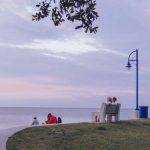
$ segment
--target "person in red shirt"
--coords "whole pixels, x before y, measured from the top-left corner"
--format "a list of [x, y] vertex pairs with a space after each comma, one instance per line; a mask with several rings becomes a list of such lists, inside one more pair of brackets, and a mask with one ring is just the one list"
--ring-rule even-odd
[[50, 118], [50, 124], [55, 124], [56, 122], [56, 118], [53, 114]]
[[45, 121], [47, 125], [48, 124], [55, 124], [57, 119], [56, 118], [55, 116], [50, 113], [49, 113], [47, 117], [47, 121]]

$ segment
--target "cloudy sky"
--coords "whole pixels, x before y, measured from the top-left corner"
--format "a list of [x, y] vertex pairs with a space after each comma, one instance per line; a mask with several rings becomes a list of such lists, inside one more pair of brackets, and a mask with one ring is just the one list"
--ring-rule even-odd
[[121, 104], [123, 108], [135, 108], [136, 101], [135, 92], [135, 64], [129, 72], [125, 67], [129, 53], [139, 48], [139, 105], [150, 105], [150, 91], [149, 93], [150, 85], [150, 45], [150, 0], [104, 0], [106, 1], [97, 0], [97, 10], [100, 16], [96, 23], [99, 27], [98, 34], [85, 34], [83, 30], [74, 30], [75, 25], [67, 22], [59, 27], [54, 27], [52, 23], [47, 19], [37, 22], [32, 22], [32, 14], [35, 10], [35, 5], [41, 0], [0, 0], [0, 69], [0, 107], [7, 106], [53, 107], [99, 107], [101, 102], [105, 101], [108, 96], [116, 96]]

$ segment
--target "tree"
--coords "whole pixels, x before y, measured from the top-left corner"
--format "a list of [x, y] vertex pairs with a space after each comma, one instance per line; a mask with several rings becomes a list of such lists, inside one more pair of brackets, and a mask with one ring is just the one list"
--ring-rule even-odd
[[56, 27], [66, 20], [73, 22], [77, 21], [81, 23], [74, 28], [77, 29], [84, 28], [85, 32], [96, 33], [98, 28], [98, 27], [93, 25], [94, 21], [98, 18], [98, 14], [95, 9], [96, 5], [96, 0], [45, 0], [43, 1], [38, 3], [36, 6], [38, 8], [37, 12], [33, 15], [32, 16], [32, 20], [37, 21], [38, 21], [46, 17], [50, 17], [50, 18]]

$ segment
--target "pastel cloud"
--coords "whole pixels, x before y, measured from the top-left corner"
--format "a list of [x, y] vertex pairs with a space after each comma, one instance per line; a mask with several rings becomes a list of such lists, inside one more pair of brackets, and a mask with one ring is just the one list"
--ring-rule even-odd
[[45, 39], [43, 40], [39, 39], [35, 39], [30, 43], [23, 44], [19, 45], [19, 44], [0, 43], [0, 46], [3, 47], [8, 47], [24, 49], [29, 49], [40, 50], [43, 54], [48, 56], [49, 54], [50, 56], [57, 55], [62, 55], [62, 59], [64, 54], [78, 55], [83, 53], [96, 52], [105, 53], [109, 53], [113, 55], [124, 56], [122, 57], [127, 57], [127, 54], [120, 52], [117, 50], [116, 50], [105, 48], [101, 45], [97, 43], [95, 39], [87, 37], [82, 37], [79, 35], [80, 38], [76, 38], [78, 37], [71, 39], [65, 38], [60, 40], [52, 39]]
[[[131, 90], [123, 89], [117, 90], [119, 89], [113, 89], [113, 91], [111, 87], [102, 87], [104, 88], [98, 87], [91, 87], [79, 86], [63, 84], [55, 84], [55, 83], [47, 85], [45, 84], [30, 83], [12, 82], [9, 82], [5, 83], [0, 83], [0, 93], [1, 97], [4, 93], [12, 93], [16, 94], [16, 97], [20, 95], [26, 95], [28, 98], [28, 94], [29, 95], [38, 99], [39, 99], [39, 97], [46, 99], [48, 98], [52, 99], [58, 99], [62, 98], [68, 100], [74, 99], [76, 97], [83, 97], [100, 96], [106, 96], [107, 94], [111, 95], [119, 93], [120, 95], [129, 94], [135, 94], [135, 92]], [[25, 99], [27, 99], [26, 97]]]
[[37, 49], [42, 50], [49, 51], [57, 53], [66, 53], [77, 54], [84, 53], [90, 51], [97, 51], [97, 49], [93, 46], [89, 45], [92, 44], [94, 44], [94, 39], [89, 38], [88, 40], [88, 38], [84, 39], [80, 38], [82, 39], [71, 39], [73, 40], [65, 39], [60, 40], [62, 41], [58, 40], [51, 40], [53, 39], [47, 40], [33, 40], [33, 42], [25, 45], [10, 45], [11, 47], [22, 48]]

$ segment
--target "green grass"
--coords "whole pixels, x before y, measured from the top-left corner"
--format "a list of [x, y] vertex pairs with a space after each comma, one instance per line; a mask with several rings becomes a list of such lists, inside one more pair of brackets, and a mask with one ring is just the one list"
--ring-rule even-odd
[[[120, 122], [105, 124], [83, 123], [71, 124], [52, 126], [48, 126], [28, 128], [21, 131], [15, 134], [9, 138], [6, 145], [8, 150], [150, 150], [150, 119], [145, 120], [125, 121]], [[56, 134], [57, 131], [61, 134]]]

